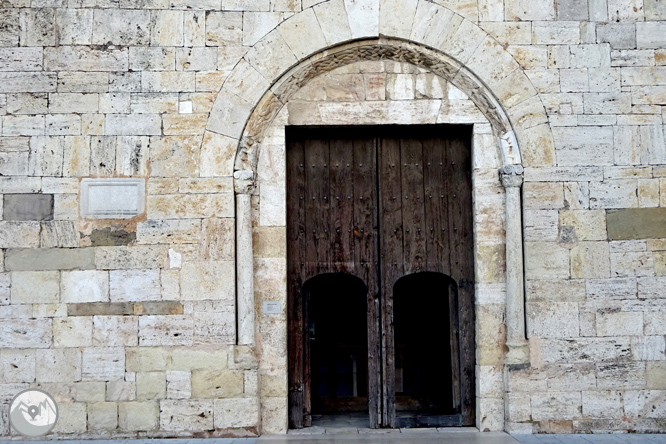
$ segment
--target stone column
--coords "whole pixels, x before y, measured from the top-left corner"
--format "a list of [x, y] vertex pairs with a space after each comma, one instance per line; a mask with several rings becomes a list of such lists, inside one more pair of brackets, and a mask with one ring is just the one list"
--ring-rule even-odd
[[509, 350], [505, 358], [506, 364], [524, 364], [529, 363], [529, 349], [525, 333], [525, 317], [523, 244], [522, 233], [521, 187], [523, 182], [523, 167], [519, 165], [505, 165], [500, 170], [500, 176], [506, 192], [506, 218], [505, 222], [506, 234], [506, 303], [507, 345]]
[[254, 175], [252, 171], [235, 171], [234, 176], [234, 186], [236, 202], [236, 275], [238, 345], [253, 345], [255, 341], [254, 321], [255, 311], [253, 280], [253, 254], [251, 208], [251, 194], [254, 188]]

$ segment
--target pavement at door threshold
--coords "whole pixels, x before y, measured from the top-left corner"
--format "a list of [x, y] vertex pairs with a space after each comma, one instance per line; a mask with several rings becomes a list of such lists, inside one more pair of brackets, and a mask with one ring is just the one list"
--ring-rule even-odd
[[500, 432], [481, 433], [473, 429], [447, 430], [436, 429], [368, 431], [360, 429], [353, 433], [349, 431], [337, 433], [331, 430], [327, 432], [311, 434], [266, 435], [259, 438], [199, 439], [147, 439], [125, 440], [40, 440], [15, 439], [8, 441], [0, 440], [0, 444], [23, 442], [34, 444], [166, 444], [333, 444], [350, 444], [354, 443], [369, 444], [666, 444], [666, 435], [636, 434], [561, 435], [518, 435], [512, 436]]

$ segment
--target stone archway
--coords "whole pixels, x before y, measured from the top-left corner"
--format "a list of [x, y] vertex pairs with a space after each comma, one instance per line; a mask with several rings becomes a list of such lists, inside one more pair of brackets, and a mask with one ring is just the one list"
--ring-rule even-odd
[[[290, 96], [310, 79], [330, 69], [360, 60], [382, 59], [401, 60], [425, 67], [452, 81], [483, 110], [497, 132], [504, 131], [503, 158], [505, 164], [523, 164], [527, 166], [553, 166], [555, 161], [553, 140], [544, 107], [533, 85], [510, 53], [491, 36], [478, 26], [447, 8], [425, 0], [417, 1], [392, 0], [380, 3], [376, 0], [330, 0], [306, 9], [287, 19], [253, 46], [234, 68], [219, 92], [208, 122], [204, 146], [219, 143], [239, 146], [234, 170], [252, 170], [252, 162], [257, 160], [252, 146]], [[522, 152], [517, 147], [519, 142]]]
[[[260, 143], [280, 112], [296, 92], [317, 76], [339, 67], [365, 60], [390, 60], [422, 67], [453, 84], [475, 103], [490, 124], [501, 154], [500, 174], [506, 193], [505, 207], [499, 210], [506, 214], [506, 320], [508, 353], [504, 362], [511, 364], [529, 363], [524, 325], [522, 238], [520, 192], [522, 181], [522, 166], [549, 166], [555, 163], [553, 141], [544, 108], [534, 88], [515, 60], [489, 35], [472, 23], [443, 7], [424, 1], [401, 5], [385, 2], [392, 14], [383, 14], [379, 7], [367, 9], [352, 7], [351, 1], [331, 0], [307, 9], [288, 19], [258, 42], [235, 67], [219, 93], [209, 119], [202, 149], [213, 153], [221, 147], [233, 147], [236, 154], [233, 164], [227, 158], [228, 173], [234, 175], [236, 194], [238, 319], [240, 344], [253, 345], [255, 341], [255, 296], [254, 292], [255, 266], [253, 262], [251, 193], [254, 188]], [[280, 411], [280, 400], [274, 399], [278, 403], [262, 402], [263, 411]], [[408, 8], [404, 15], [394, 13], [397, 6]], [[295, 39], [304, 34], [312, 35], [313, 39]], [[453, 31], [444, 33], [446, 22]], [[341, 14], [342, 20], [332, 20]]]

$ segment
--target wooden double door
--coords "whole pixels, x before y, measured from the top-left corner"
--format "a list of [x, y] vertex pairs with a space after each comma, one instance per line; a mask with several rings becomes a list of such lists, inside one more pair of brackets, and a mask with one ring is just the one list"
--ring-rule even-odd
[[474, 424], [474, 277], [471, 165], [471, 126], [456, 125], [321, 128], [287, 127], [287, 203], [289, 410], [290, 429], [310, 426], [321, 414], [367, 414], [369, 427], [461, 426]]

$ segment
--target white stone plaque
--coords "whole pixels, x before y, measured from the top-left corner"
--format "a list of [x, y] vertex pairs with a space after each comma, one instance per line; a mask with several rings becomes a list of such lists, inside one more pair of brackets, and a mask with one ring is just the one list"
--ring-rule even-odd
[[266, 314], [280, 314], [281, 312], [281, 302], [279, 301], [265, 301], [263, 305], [263, 313]]
[[102, 179], [83, 179], [81, 183], [81, 216], [84, 218], [107, 219], [131, 218], [144, 212], [145, 204], [145, 179], [139, 178], [104, 178]]

